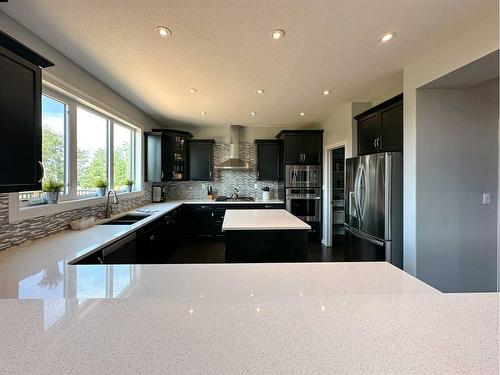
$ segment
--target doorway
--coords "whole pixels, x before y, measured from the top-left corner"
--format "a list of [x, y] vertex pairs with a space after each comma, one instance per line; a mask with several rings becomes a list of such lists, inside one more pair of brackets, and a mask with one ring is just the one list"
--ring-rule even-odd
[[345, 214], [344, 208], [345, 190], [345, 147], [343, 146], [331, 150], [331, 156], [330, 179], [331, 183], [330, 187], [331, 205], [331, 222], [332, 244], [333, 248], [345, 246], [345, 230], [344, 226]]

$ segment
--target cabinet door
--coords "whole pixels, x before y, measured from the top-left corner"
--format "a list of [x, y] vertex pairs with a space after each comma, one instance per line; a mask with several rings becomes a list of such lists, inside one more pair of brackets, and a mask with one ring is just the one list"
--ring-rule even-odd
[[322, 136], [319, 134], [304, 134], [301, 138], [301, 152], [303, 155], [303, 162], [306, 164], [321, 164], [322, 144]]
[[377, 146], [377, 141], [380, 137], [380, 117], [378, 112], [368, 115], [368, 116], [358, 120], [357, 124], [358, 128], [358, 154], [361, 155], [379, 152]]
[[42, 177], [41, 158], [41, 75], [40, 68], [0, 47], [0, 192], [13, 192], [31, 190], [40, 190], [41, 186], [40, 181]]
[[384, 152], [401, 151], [403, 148], [403, 106], [401, 102], [380, 112], [381, 124], [380, 152]]
[[280, 179], [280, 146], [279, 142], [262, 142], [256, 141], [257, 153], [257, 180], [274, 181]]
[[213, 180], [213, 143], [209, 142], [198, 142], [194, 141], [189, 143], [189, 166], [190, 180], [195, 181], [208, 181]]
[[302, 164], [301, 153], [301, 135], [292, 134], [288, 134], [284, 136], [284, 156], [286, 164]]
[[148, 182], [159, 182], [165, 180], [165, 156], [164, 143], [163, 136], [158, 133], [145, 133], [145, 181]]
[[212, 235], [214, 230], [214, 213], [211, 206], [207, 206], [201, 205], [199, 206], [193, 206], [191, 211], [192, 215], [192, 225], [194, 232], [194, 236], [203, 236]]

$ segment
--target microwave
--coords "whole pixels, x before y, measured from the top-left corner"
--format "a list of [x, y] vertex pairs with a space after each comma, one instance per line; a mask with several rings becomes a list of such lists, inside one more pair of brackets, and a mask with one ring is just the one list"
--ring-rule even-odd
[[321, 167], [318, 165], [286, 165], [286, 187], [321, 187]]

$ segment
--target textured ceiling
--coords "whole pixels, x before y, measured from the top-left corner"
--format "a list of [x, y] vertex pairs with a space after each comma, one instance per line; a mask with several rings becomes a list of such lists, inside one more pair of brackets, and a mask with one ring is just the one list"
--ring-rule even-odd
[[[126, 1], [122, 0], [51, 1], [19, 0], [0, 5], [0, 9], [18, 21], [159, 122], [173, 119], [199, 124], [263, 126], [300, 124], [314, 122], [333, 112], [340, 103], [349, 100], [371, 100], [402, 84], [402, 67], [417, 55], [419, 50], [460, 28], [465, 20], [478, 19], [486, 13], [499, 10], [497, 0], [274, 0], [237, 1], [219, 0]], [[162, 38], [153, 31], [157, 25], [165, 25], [173, 31], [171, 38]], [[386, 31], [396, 31], [397, 39], [382, 45], [377, 38]], [[286, 37], [278, 41], [272, 40], [268, 34], [275, 28], [285, 29]], [[334, 92], [326, 97], [321, 94], [325, 88]], [[267, 91], [262, 96], [255, 93], [259, 87]], [[188, 93], [191, 86], [197, 89], [197, 94]]]

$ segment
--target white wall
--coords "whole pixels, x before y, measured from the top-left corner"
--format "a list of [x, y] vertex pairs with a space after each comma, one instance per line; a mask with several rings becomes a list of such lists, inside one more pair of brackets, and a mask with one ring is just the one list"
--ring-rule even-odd
[[[417, 89], [417, 184], [416, 188], [417, 198], [417, 277], [444, 292], [496, 291], [496, 275], [498, 151], [498, 78], [467, 89]], [[491, 193], [491, 205], [482, 205], [482, 192]]]
[[101, 107], [111, 113], [124, 119], [135, 125], [144, 129], [149, 129], [153, 127], [159, 127], [159, 124], [122, 97], [81, 68], [74, 62], [63, 55], [23, 26], [8, 16], [4, 13], [0, 11], [0, 29], [10, 35], [53, 62], [56, 66], [45, 69], [43, 73], [43, 78], [60, 86], [62, 86], [67, 90], [82, 97], [92, 103]]
[[413, 275], [417, 275], [417, 243], [418, 239], [416, 235], [417, 216], [417, 197], [416, 193], [417, 179], [416, 161], [417, 157], [417, 126], [416, 93], [417, 88], [498, 49], [498, 32], [499, 28], [498, 19], [498, 14], [491, 14], [487, 17], [468, 25], [463, 25], [460, 32], [443, 38], [426, 52], [422, 52], [420, 58], [405, 66], [403, 79], [404, 91], [404, 269]]

